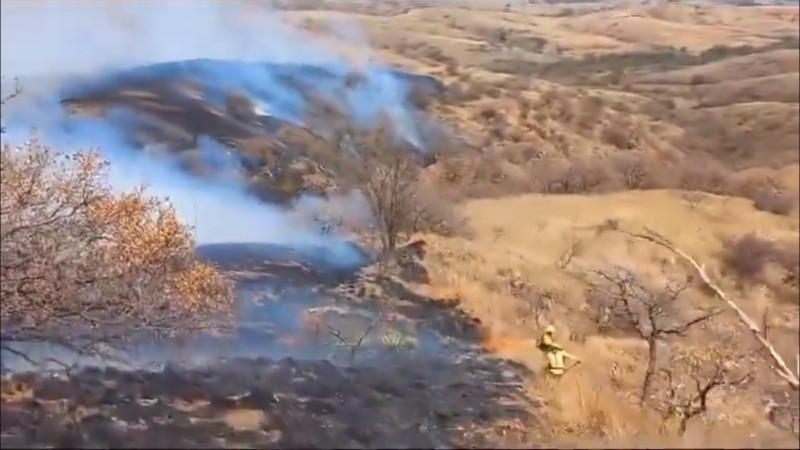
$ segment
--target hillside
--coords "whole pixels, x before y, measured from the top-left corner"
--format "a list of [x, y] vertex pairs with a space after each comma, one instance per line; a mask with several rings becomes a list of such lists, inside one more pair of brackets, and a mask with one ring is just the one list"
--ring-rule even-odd
[[[800, 149], [800, 36], [797, 6], [684, 5], [677, 2], [627, 6], [599, 2], [347, 1], [275, 1], [268, 17], [297, 27], [297, 38], [320, 52], [302, 62], [204, 57], [136, 65], [82, 75], [47, 74], [21, 81], [22, 94], [3, 105], [3, 128], [13, 137], [27, 136], [32, 125], [52, 145], [100, 147], [120, 178], [135, 173], [174, 189], [183, 221], [227, 237], [224, 242], [200, 242], [194, 254], [234, 283], [233, 327], [223, 333], [143, 342], [116, 367], [82, 370], [63, 380], [19, 370], [3, 379], [3, 445], [115, 445], [121, 442], [163, 446], [358, 447], [712, 447], [795, 448], [798, 441], [798, 390], [776, 373], [776, 357], [796, 371], [800, 314]], [[550, 379], [536, 341], [548, 324], [556, 326], [558, 342], [582, 360], [559, 380]], [[711, 280], [756, 323], [754, 333], [679, 254], [633, 234], [651, 230], [700, 263]], [[219, 40], [238, 42], [253, 29], [231, 31], [220, 25]], [[267, 4], [246, 3], [236, 14], [259, 17]], [[239, 242], [239, 235], [262, 236], [265, 242]]]
[[[581, 356], [583, 363], [561, 381], [570, 388], [553, 392], [538, 380], [528, 387], [535, 396], [546, 400], [558, 437], [578, 431], [587, 435], [598, 433], [622, 445], [631, 445], [630, 436], [640, 436], [634, 445], [751, 445], [757, 447], [785, 444], [765, 425], [761, 405], [772, 381], [738, 396], [714, 403], [709, 435], [691, 434], [681, 442], [653, 435], [651, 418], [639, 415], [630, 399], [607, 391], [613, 385], [619, 394], [635, 387], [642, 374], [646, 352], [633, 336], [601, 333], [590, 317], [588, 284], [592, 270], [608, 270], [617, 265], [633, 269], [639, 274], [658, 283], [692, 273], [673, 255], [647, 242], [633, 239], [611, 229], [609, 224], [635, 233], [647, 227], [659, 232], [704, 264], [729, 294], [750, 314], [758, 318], [769, 307], [771, 336], [789, 361], [796, 350], [798, 329], [797, 291], [787, 293], [780, 284], [768, 289], [758, 283], [739, 285], [738, 277], [725, 262], [725, 240], [753, 232], [791, 249], [797, 246], [798, 216], [786, 219], [754, 210], [747, 202], [708, 195], [696, 200], [681, 192], [655, 191], [643, 193], [631, 192], [594, 197], [578, 196], [526, 196], [510, 199], [473, 201], [463, 206], [475, 233], [468, 239], [444, 239], [426, 236], [429, 246], [426, 262], [432, 277], [432, 290], [443, 299], [454, 301], [471, 314], [480, 318], [490, 331], [484, 346], [500, 354], [539, 368], [543, 363], [534, 345], [537, 334], [546, 323], [555, 323], [570, 352]], [[736, 432], [737, 427], [715, 417], [733, 413], [730, 403], [743, 402], [731, 420], [748, 422], [748, 430], [763, 429], [767, 431], [747, 435]], [[692, 339], [708, 340], [708, 333], [724, 333], [733, 322], [721, 322], [716, 329], [695, 334]], [[699, 289], [689, 294], [695, 307], [714, 302]], [[576, 440], [573, 445], [586, 445], [585, 441]], [[746, 398], [760, 399], [751, 404]]]

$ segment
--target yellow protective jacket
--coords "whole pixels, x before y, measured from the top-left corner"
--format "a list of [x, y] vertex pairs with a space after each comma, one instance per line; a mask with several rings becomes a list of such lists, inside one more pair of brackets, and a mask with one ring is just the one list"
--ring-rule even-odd
[[538, 347], [541, 351], [546, 352], [550, 352], [558, 350], [564, 350], [561, 346], [554, 341], [552, 335], [546, 333], [541, 336], [538, 343]]

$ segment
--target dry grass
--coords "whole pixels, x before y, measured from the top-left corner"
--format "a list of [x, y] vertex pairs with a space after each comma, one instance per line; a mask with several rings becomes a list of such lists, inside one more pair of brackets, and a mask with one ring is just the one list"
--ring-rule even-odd
[[[470, 144], [498, 153], [514, 154], [511, 164], [479, 162], [489, 178], [509, 180], [507, 191], [495, 189], [499, 194], [532, 191], [525, 179], [532, 177], [516, 163], [535, 154], [573, 158], [635, 149], [660, 159], [695, 152], [707, 153], [735, 170], [754, 167], [777, 167], [798, 161], [796, 146], [800, 125], [797, 50], [789, 37], [797, 38], [797, 8], [663, 5], [623, 7], [595, 11], [579, 9], [564, 15], [562, 6], [514, 5], [507, 11], [500, 5], [481, 4], [479, 15], [468, 8], [402, 6], [391, 16], [382, 8], [333, 13], [326, 9], [288, 11], [287, 20], [312, 20], [341, 25], [349, 19], [363, 26], [379, 58], [408, 69], [438, 76], [451, 90], [444, 102], [426, 102], [426, 107], [458, 129]], [[365, 43], [348, 42], [345, 46], [358, 47]], [[554, 63], [564, 70], [548, 70]], [[614, 130], [630, 130], [625, 136]]]
[[258, 409], [241, 409], [231, 409], [224, 415], [223, 420], [226, 425], [237, 430], [252, 430], [256, 431], [261, 429], [262, 425], [266, 422], [266, 417], [263, 411]]
[[[667, 5], [567, 11], [563, 6], [516, 5], [507, 12], [499, 5], [482, 4], [481, 11], [440, 6], [420, 8], [399, 3], [359, 6], [319, 2], [293, 5], [285, 19], [303, 24], [319, 41], [359, 63], [373, 56], [409, 70], [435, 75], [449, 88], [442, 101], [416, 95], [411, 100], [451, 126], [465, 141], [424, 172], [428, 180], [470, 197], [493, 197], [465, 202], [460, 209], [472, 232], [469, 237], [429, 235], [426, 262], [433, 279], [429, 294], [455, 303], [486, 326], [485, 348], [541, 371], [542, 359], [533, 342], [545, 324], [554, 323], [568, 350], [581, 356], [583, 363], [557, 383], [534, 376], [529, 392], [547, 405], [546, 427], [536, 431], [551, 443], [571, 447], [714, 446], [787, 446], [787, 438], [764, 420], [763, 392], [776, 381], [763, 370], [752, 386], [713, 400], [710, 412], [680, 436], [652, 410], [638, 406], [635, 397], [647, 358], [645, 345], [628, 334], [600, 334], [587, 311], [587, 271], [619, 265], [631, 268], [653, 284], [687, 272], [671, 253], [632, 240], [613, 229], [652, 227], [705, 264], [709, 272], [754, 317], [766, 316], [771, 338], [785, 357], [797, 352], [798, 310], [796, 285], [772, 274], [771, 265], [796, 274], [796, 259], [782, 249], [798, 240], [798, 139], [800, 131], [796, 7], [752, 7]], [[688, 345], [738, 330], [733, 319], [723, 315], [710, 327], [685, 338]], [[351, 21], [363, 26], [372, 51], [362, 42], [331, 38], [330, 33]], [[253, 428], [264, 419], [243, 411], [229, 416], [232, 426]], [[747, 246], [737, 239], [755, 232], [771, 242]], [[693, 288], [690, 299], [701, 307], [712, 303], [702, 292]], [[748, 352], [748, 336], [741, 336], [741, 352]], [[747, 196], [741, 199], [703, 193]], [[641, 190], [682, 188], [691, 191]], [[755, 268], [741, 263], [761, 261]]]
[[[485, 346], [499, 354], [519, 360], [539, 373], [543, 361], [534, 344], [545, 323], [555, 323], [568, 350], [579, 355], [584, 362], [556, 384], [540, 377], [532, 381], [530, 393], [546, 402], [555, 440], [573, 438], [585, 444], [580, 436], [597, 436], [620, 445], [633, 445], [632, 437], [652, 445], [733, 445], [732, 432], [745, 423], [762, 431], [733, 435], [760, 447], [781, 435], [766, 424], [756, 388], [725, 400], [738, 406], [735, 411], [716, 401], [713, 412], [702, 426], [693, 423], [684, 437], [677, 437], [670, 425], [663, 425], [659, 415], [642, 410], [634, 400], [644, 369], [646, 354], [644, 343], [629, 337], [597, 334], [584, 306], [586, 287], [581, 278], [589, 269], [621, 265], [634, 268], [651, 280], [663, 280], [668, 274], [683, 273], [673, 256], [608, 230], [615, 227], [637, 230], [646, 225], [657, 230], [702, 260], [725, 288], [745, 300], [745, 309], [756, 316], [766, 308], [771, 310], [772, 335], [786, 356], [796, 349], [797, 324], [788, 322], [797, 317], [797, 306], [775, 301], [779, 292], [750, 287], [737, 287], [737, 277], [726, 269], [724, 255], [725, 237], [755, 228], [777, 240], [796, 240], [799, 219], [782, 217], [754, 210], [746, 200], [709, 196], [693, 207], [677, 192], [660, 191], [622, 193], [599, 196], [527, 196], [498, 200], [473, 201], [463, 206], [474, 234], [473, 239], [428, 237], [427, 266], [432, 272], [435, 296], [459, 301], [460, 307], [482, 320], [488, 331]], [[728, 317], [715, 326], [721, 330], [736, 329]], [[710, 302], [700, 292], [693, 293], [697, 305]], [[568, 264], [559, 263], [567, 252], [573, 252]], [[765, 385], [775, 382], [767, 374], [759, 381]]]

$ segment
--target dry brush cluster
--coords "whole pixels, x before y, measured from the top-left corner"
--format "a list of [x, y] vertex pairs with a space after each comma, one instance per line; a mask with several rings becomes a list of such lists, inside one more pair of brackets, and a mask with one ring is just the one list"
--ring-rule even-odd
[[[786, 410], [796, 424], [797, 411], [791, 407], [791, 397], [796, 398], [798, 386], [797, 370], [776, 348], [768, 332], [766, 315], [760, 324], [751, 317], [710, 278], [703, 265], [662, 236], [650, 230], [642, 234], [615, 229], [631, 238], [647, 241], [671, 252], [692, 269], [692, 276], [678, 280], [651, 279], [623, 267], [590, 271], [579, 276], [589, 283], [588, 307], [599, 333], [635, 337], [642, 340], [647, 350], [641, 373], [631, 387], [636, 387], [638, 400], [641, 406], [660, 415], [664, 426], [674, 424], [678, 434], [684, 434], [690, 421], [709, 412], [712, 404], [739, 392], [743, 394], [759, 388], [750, 382], [759, 379], [773, 385], [779, 379], [786, 402], [770, 403], [769, 415]], [[733, 241], [727, 254], [728, 263], [743, 276], [757, 277], [767, 262], [775, 262], [785, 268], [796, 264], [792, 258], [777, 244], [751, 234]], [[732, 313], [742, 326], [736, 328], [722, 318]], [[735, 269], [749, 258], [755, 258], [754, 265]], [[713, 295], [712, 303], [702, 299], [700, 293]], [[787, 428], [796, 433], [796, 425]]]
[[228, 281], [213, 268], [195, 259], [192, 230], [180, 222], [173, 208], [164, 200], [147, 196], [143, 190], [121, 193], [113, 192], [106, 177], [106, 164], [97, 153], [89, 151], [67, 155], [58, 153], [34, 139], [20, 146], [2, 145], [0, 205], [1, 270], [0, 287], [3, 348], [13, 341], [42, 341], [58, 343], [73, 348], [91, 343], [120, 344], [135, 330], [169, 332], [197, 330], [210, 325], [214, 317], [227, 318], [232, 304], [232, 289]]

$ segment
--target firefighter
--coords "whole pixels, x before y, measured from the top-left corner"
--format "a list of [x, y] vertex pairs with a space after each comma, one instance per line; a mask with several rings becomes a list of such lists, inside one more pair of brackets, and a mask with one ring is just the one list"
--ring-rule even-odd
[[566, 369], [564, 364], [566, 359], [570, 359], [579, 362], [578, 358], [564, 351], [562, 347], [554, 341], [555, 327], [552, 325], [548, 325], [544, 333], [539, 340], [538, 345], [539, 350], [546, 354], [547, 362], [547, 370], [552, 376], [559, 377], [564, 374]]

